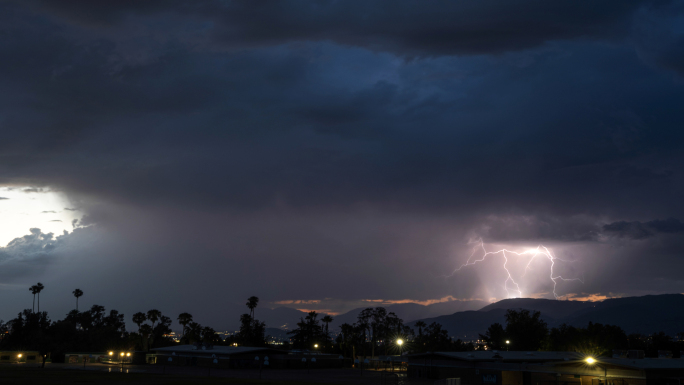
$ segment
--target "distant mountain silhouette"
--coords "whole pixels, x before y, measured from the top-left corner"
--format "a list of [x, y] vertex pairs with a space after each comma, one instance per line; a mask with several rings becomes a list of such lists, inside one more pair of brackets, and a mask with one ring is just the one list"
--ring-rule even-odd
[[[430, 305], [422, 305], [413, 303], [397, 304], [384, 306], [388, 312], [394, 312], [406, 322], [427, 317], [433, 317], [462, 311], [479, 309], [489, 303], [484, 301], [474, 300], [472, 301], [455, 301], [443, 302]], [[256, 318], [266, 324], [267, 328], [275, 328], [285, 330], [293, 330], [302, 317], [306, 317], [307, 313], [292, 308], [282, 307], [273, 309], [257, 307], [255, 311]], [[355, 309], [343, 314], [333, 316], [334, 320], [329, 326], [330, 332], [337, 332], [343, 323], [356, 323], [358, 314], [367, 307]], [[234, 309], [226, 309], [228, 321], [227, 331], [235, 331], [239, 329], [239, 314], [247, 313], [248, 309], [235, 305]], [[369, 307], [381, 306], [369, 303]], [[325, 314], [321, 313], [320, 319]]]
[[622, 327], [627, 333], [639, 333], [648, 334], [661, 331], [671, 335], [684, 331], [684, 295], [678, 294], [668, 294], [664, 295], [651, 295], [640, 297], [632, 297], [609, 299], [599, 303], [588, 311], [579, 312], [567, 318], [564, 322], [574, 326], [585, 326], [590, 321], [595, 323], [612, 324]]
[[[276, 328], [284, 330], [291, 330], [297, 327], [296, 323], [300, 321], [300, 318], [305, 317], [307, 313], [291, 308], [281, 307], [273, 309], [257, 307], [255, 310], [255, 318], [260, 321], [265, 323], [267, 328]], [[225, 326], [227, 331], [233, 332], [239, 330], [240, 325], [239, 318], [240, 314], [248, 313], [248, 309], [236, 306], [235, 309], [227, 309], [226, 314], [227, 325]]]
[[370, 303], [367, 307], [353, 309], [349, 312], [334, 316], [334, 320], [330, 325], [331, 330], [337, 331], [340, 325], [344, 323], [352, 324], [356, 322], [359, 313], [366, 308], [371, 307], [384, 307], [389, 312], [393, 312], [406, 323], [415, 320], [430, 317], [435, 317], [452, 313], [480, 309], [489, 303], [485, 301], [473, 300], [471, 301], [452, 301], [437, 303], [429, 305], [422, 305], [414, 303], [395, 304], [383, 306]]
[[590, 308], [596, 304], [591, 302], [572, 301], [568, 301], [545, 299], [520, 298], [514, 299], [505, 299], [484, 307], [479, 311], [488, 311], [496, 309], [514, 309], [519, 308], [537, 311], [554, 318], [563, 318], [582, 310]]
[[[585, 327], [590, 322], [615, 325], [619, 326], [629, 333], [639, 333], [648, 334], [661, 331], [671, 335], [684, 331], [684, 294], [665, 294], [663, 295], [654, 295], [608, 299], [600, 302], [587, 302], [524, 298], [503, 300], [486, 306], [478, 311], [467, 311], [436, 317], [421, 319], [427, 324], [434, 322], [440, 323], [453, 337], [470, 340], [477, 339], [480, 333], [484, 333], [491, 324], [497, 322], [505, 325], [504, 315], [508, 309], [524, 309], [540, 311], [542, 317], [551, 328], [565, 323], [578, 327]], [[410, 322], [412, 327], [416, 322]]]
[[[408, 324], [413, 326], [418, 319], [428, 324], [435, 322], [439, 323], [454, 337], [468, 340], [476, 339], [494, 322], [505, 324], [504, 315], [508, 309], [526, 309], [541, 312], [542, 317], [551, 328], [565, 323], [578, 327], [585, 327], [589, 322], [618, 325], [628, 333], [640, 333], [647, 334], [662, 331], [672, 335], [684, 331], [684, 294], [666, 294], [608, 299], [600, 302], [587, 302], [524, 298], [503, 300], [490, 304], [484, 301], [450, 301], [426, 306], [414, 303], [398, 304], [384, 306], [388, 312], [394, 312]], [[267, 328], [286, 330], [292, 330], [306, 313], [295, 309], [283, 307], [272, 309], [257, 307], [256, 318], [266, 323]], [[334, 316], [334, 320], [330, 325], [330, 332], [339, 332], [339, 324], [356, 322], [358, 313], [366, 308], [358, 308], [346, 313]], [[233, 315], [227, 330], [232, 331], [239, 329], [239, 317]], [[233, 314], [237, 314], [240, 310], [236, 308]], [[276, 331], [272, 331], [271, 335], [275, 335]]]

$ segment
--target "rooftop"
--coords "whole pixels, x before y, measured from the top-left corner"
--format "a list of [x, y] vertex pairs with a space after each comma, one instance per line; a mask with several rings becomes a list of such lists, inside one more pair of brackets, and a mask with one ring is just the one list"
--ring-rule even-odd
[[596, 357], [596, 364], [590, 365], [584, 362], [585, 355], [574, 352], [561, 352], [539, 351], [528, 352], [522, 351], [473, 351], [469, 352], [441, 352], [414, 354], [409, 356], [412, 359], [419, 359], [423, 356], [435, 355], [462, 361], [497, 362], [543, 362], [552, 363], [555, 365], [583, 365], [589, 367], [594, 366], [601, 369], [604, 365], [610, 367], [620, 367], [640, 370], [655, 369], [684, 369], [684, 359], [668, 358], [649, 358], [637, 359], [602, 357]]
[[636, 369], [684, 369], [684, 359], [668, 358], [647, 358], [639, 359], [619, 358], [597, 357], [595, 366], [596, 364], [600, 367], [604, 364], [608, 366], [617, 366]]
[[174, 346], [151, 349], [158, 353], [171, 353], [175, 352], [180, 353], [188, 353], [192, 352], [197, 353], [217, 354], [215, 353], [226, 354], [241, 354], [253, 352], [268, 351], [277, 351], [276, 349], [265, 347], [246, 347], [238, 346], [240, 347], [228, 346], [214, 346], [210, 349], [204, 350], [201, 348], [198, 349], [195, 345], [180, 345]]
[[581, 359], [582, 355], [578, 353], [572, 352], [535, 351], [531, 352], [519, 351], [470, 351], [468, 352], [443, 352], [425, 353], [410, 355], [411, 358], [419, 358], [426, 355], [437, 355], [458, 360], [471, 361], [496, 361], [500, 360], [507, 361], [575, 361]]

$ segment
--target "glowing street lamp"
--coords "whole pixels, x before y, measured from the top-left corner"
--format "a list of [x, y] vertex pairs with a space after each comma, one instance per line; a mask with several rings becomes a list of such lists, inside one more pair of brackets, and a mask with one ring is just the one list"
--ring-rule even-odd
[[318, 348], [318, 344], [314, 344], [314, 348]]
[[[400, 352], [399, 356], [401, 360], [402, 353], [402, 350], [404, 341], [401, 339], [397, 339], [396, 344], [399, 346]], [[392, 369], [394, 369], [394, 364], [392, 364]]]
[[[598, 361], [592, 357], [588, 357], [584, 360], [588, 365], [592, 365], [596, 364], [596, 366], [600, 368], [602, 366], [598, 365]], [[604, 373], [604, 379], [607, 384], [607, 366], [605, 365], [603, 365]]]
[[510, 342], [511, 341], [507, 340], [504, 342], [506, 343], [507, 351], [509, 351], [509, 348]]

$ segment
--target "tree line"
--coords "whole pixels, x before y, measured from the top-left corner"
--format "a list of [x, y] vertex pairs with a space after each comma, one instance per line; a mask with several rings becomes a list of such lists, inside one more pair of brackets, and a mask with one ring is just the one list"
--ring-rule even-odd
[[[651, 335], [627, 334], [618, 326], [589, 323], [585, 328], [563, 325], [550, 329], [538, 311], [520, 310], [508, 310], [505, 315], [505, 326], [497, 323], [491, 325], [476, 343], [451, 338], [441, 324], [416, 321], [411, 327], [395, 314], [382, 307], [366, 308], [357, 315], [357, 322], [341, 324], [336, 334], [329, 329], [334, 317], [311, 311], [301, 318], [296, 328], [288, 332], [289, 338], [280, 348], [310, 350], [339, 354], [349, 358], [443, 351], [501, 350], [536, 351], [574, 351], [595, 356], [610, 355], [613, 350], [644, 350], [647, 357], [656, 357], [658, 350], [671, 350], [677, 358], [680, 350], [684, 350], [684, 333], [680, 333], [677, 339], [660, 332]], [[133, 314], [131, 321], [137, 326], [137, 330], [127, 331], [124, 316], [116, 310], [106, 311], [105, 307], [96, 304], [86, 311], [78, 311], [78, 300], [83, 294], [83, 290], [75, 289], [76, 307], [61, 320], [52, 321], [46, 312], [41, 312], [39, 296], [46, 286], [39, 283], [30, 287], [33, 297], [33, 307], [20, 312], [17, 317], [7, 322], [0, 321], [0, 350], [34, 350], [46, 357], [49, 353], [55, 362], [63, 361], [65, 352], [76, 351], [100, 352], [112, 350], [127, 350], [144, 351], [177, 344], [171, 337], [172, 318], [155, 309]], [[186, 312], [179, 314], [176, 321], [183, 328], [179, 338], [181, 344], [206, 344], [261, 347], [267, 345], [266, 325], [254, 316], [260, 299], [252, 295], [245, 304], [249, 311], [240, 316], [240, 328], [238, 332], [223, 339], [210, 327], [195, 322], [192, 315]]]
[[[52, 321], [45, 311], [40, 312], [39, 297], [45, 286], [39, 283], [29, 288], [33, 296], [33, 307], [22, 311], [16, 317], [7, 322], [0, 321], [0, 350], [13, 350], [38, 351], [43, 358], [43, 365], [48, 354], [54, 362], [63, 362], [67, 352], [103, 352], [112, 350], [147, 351], [156, 348], [175, 345], [170, 327], [174, 321], [157, 309], [134, 313], [130, 321], [137, 325], [137, 331], [127, 331], [124, 315], [115, 310], [106, 311], [105, 307], [96, 304], [86, 311], [78, 311], [78, 299], [84, 295], [83, 290], [75, 289], [72, 293], [76, 299], [76, 309], [72, 310], [62, 320]], [[211, 344], [261, 346], [266, 346], [265, 324], [253, 318], [260, 298], [252, 296], [248, 299], [247, 306], [250, 312], [242, 315], [240, 332], [224, 340], [210, 326], [203, 326], [193, 320], [193, 316], [186, 312], [179, 314], [177, 321], [182, 328], [179, 343], [184, 344], [206, 343]], [[36, 299], [39, 308], [36, 312]]]
[[586, 327], [577, 327], [565, 324], [550, 329], [538, 311], [520, 310], [508, 310], [505, 316], [506, 326], [496, 323], [491, 325], [484, 334], [480, 334], [480, 338], [483, 342], [480, 348], [486, 347], [491, 350], [543, 351], [572, 351], [591, 356], [611, 356], [614, 350], [643, 350], [646, 357], [658, 357], [658, 350], [670, 350], [675, 358], [679, 358], [680, 351], [684, 350], [684, 331], [676, 336], [669, 336], [662, 331], [647, 335], [635, 333], [628, 334], [618, 326], [589, 322]]

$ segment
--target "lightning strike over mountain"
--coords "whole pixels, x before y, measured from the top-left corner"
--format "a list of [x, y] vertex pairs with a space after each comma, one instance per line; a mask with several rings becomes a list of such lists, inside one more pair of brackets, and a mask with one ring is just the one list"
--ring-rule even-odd
[[[480, 240], [479, 245], [473, 252], [465, 263], [453, 271], [449, 277], [452, 276], [462, 269], [468, 266], [475, 265], [480, 262], [484, 262], [487, 257], [491, 255], [499, 255], [503, 256], [503, 263], [502, 267], [506, 271], [507, 277], [502, 285], [510, 297], [512, 293], [517, 293], [517, 297], [523, 297], [519, 284], [514, 278], [507, 266], [509, 261], [507, 254], [522, 257], [532, 255], [527, 263], [521, 278], [525, 277], [528, 271], [532, 270], [530, 266], [535, 259], [540, 256], [548, 259], [551, 263], [549, 269], [549, 278], [553, 284], [553, 294], [555, 299], [560, 298], [556, 291], [558, 281], [578, 281], [584, 283], [583, 279], [577, 278], [565, 278], [554, 273], [555, 261], [568, 262], [573, 262], [563, 260], [554, 256], [552, 252], [547, 247], [540, 245], [535, 248], [526, 250], [522, 252], [518, 252], [506, 249], [502, 249], [495, 251], [487, 251], [482, 240]], [[481, 248], [482, 254], [478, 259], [472, 260]]]

